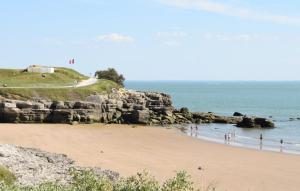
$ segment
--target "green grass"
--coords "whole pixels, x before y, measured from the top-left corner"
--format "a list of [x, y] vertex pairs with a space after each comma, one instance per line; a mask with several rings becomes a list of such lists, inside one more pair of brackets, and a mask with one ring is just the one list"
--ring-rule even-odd
[[57, 67], [59, 68], [55, 68], [55, 73], [49, 74], [44, 74], [44, 78], [41, 73], [32, 73], [24, 72], [23, 70], [9, 69], [0, 69], [0, 86], [3, 86], [5, 84], [9, 87], [43, 87], [60, 86], [64, 86], [71, 85], [73, 84], [75, 80], [80, 81], [88, 78], [74, 70], [67, 68], [61, 68]]
[[[34, 99], [58, 100], [63, 101], [84, 100], [88, 96], [95, 93], [100, 94], [108, 93], [114, 88], [119, 88], [120, 86], [114, 82], [107, 80], [98, 80], [98, 83], [88, 86], [76, 88], [59, 88], [59, 86], [70, 86], [74, 85], [74, 80], [78, 81], [78, 82], [89, 78], [72, 69], [68, 68], [60, 68], [55, 68], [55, 73], [51, 74], [45, 74], [44, 78], [41, 73], [31, 73], [25, 72], [21, 70], [7, 69], [0, 69], [0, 97], [11, 99], [25, 100]], [[7, 87], [3, 87], [3, 83], [7, 85]]]
[[119, 88], [120, 86], [114, 82], [107, 80], [98, 80], [98, 83], [88, 86], [76, 88], [20, 88], [0, 88], [0, 96], [10, 99], [26, 100], [31, 99], [40, 99], [55, 100], [64, 101], [83, 100], [88, 96], [96, 93], [99, 94], [109, 93], [114, 88]]
[[2, 182], [7, 185], [12, 185], [16, 179], [16, 177], [6, 168], [2, 166], [0, 166], [0, 182]]

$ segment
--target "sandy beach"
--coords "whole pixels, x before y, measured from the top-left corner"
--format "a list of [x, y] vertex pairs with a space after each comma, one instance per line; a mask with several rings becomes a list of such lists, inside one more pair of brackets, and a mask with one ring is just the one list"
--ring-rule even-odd
[[[136, 127], [124, 125], [80, 125], [74, 126], [58, 124], [0, 124], [0, 144], [13, 144], [26, 147], [39, 148], [46, 151], [66, 154], [70, 157], [75, 160], [78, 165], [87, 166], [96, 166], [117, 171], [126, 176], [146, 169], [153, 175], [162, 180], [172, 176], [179, 170], [186, 170], [191, 175], [196, 185], [204, 185], [215, 184], [216, 190], [241, 191], [280, 191], [285, 190], [294, 191], [298, 191], [300, 187], [299, 175], [300, 173], [300, 156], [294, 155], [239, 148], [229, 146], [195, 139], [187, 136], [175, 129], [168, 129], [153, 127]], [[200, 172], [199, 167], [203, 168]]]

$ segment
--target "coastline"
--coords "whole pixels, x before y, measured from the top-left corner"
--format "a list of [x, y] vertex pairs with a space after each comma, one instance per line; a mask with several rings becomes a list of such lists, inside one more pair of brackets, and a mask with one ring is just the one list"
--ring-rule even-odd
[[[73, 126], [62, 124], [0, 124], [0, 144], [12, 144], [20, 146], [38, 148], [50, 152], [66, 154], [71, 158], [75, 160], [77, 165], [86, 166], [99, 167], [116, 171], [125, 176], [131, 175], [137, 172], [145, 169], [149, 170], [151, 174], [161, 180], [174, 175], [176, 170], [187, 170], [192, 177], [196, 185], [205, 182], [204, 184], [215, 183], [218, 190], [231, 190], [235, 191], [252, 190], [298, 190], [300, 183], [297, 178], [300, 171], [299, 161], [300, 157], [296, 155], [286, 154], [235, 147], [192, 138], [187, 136], [175, 129], [170, 129], [155, 127], [148, 127], [128, 125], [106, 125], [102, 124], [84, 125], [77, 125]], [[197, 170], [200, 166], [204, 171]]]
[[[265, 136], [263, 131], [256, 130], [256, 129], [250, 131], [252, 132], [246, 132], [250, 129], [245, 129], [237, 128], [231, 124], [200, 124], [202, 125], [197, 124], [185, 125], [185, 128], [181, 128], [182, 132], [191, 137], [196, 139], [200, 139], [217, 143], [222, 144], [238, 147], [247, 148], [258, 150], [278, 152], [291, 154], [295, 154], [300, 155], [300, 142], [291, 142], [283, 138], [283, 144], [280, 143], [280, 138], [274, 139], [270, 138], [269, 136]], [[224, 135], [229, 134], [232, 136], [230, 140], [224, 140]], [[260, 140], [260, 132], [263, 136], [263, 140]], [[197, 125], [197, 132], [195, 126]]]

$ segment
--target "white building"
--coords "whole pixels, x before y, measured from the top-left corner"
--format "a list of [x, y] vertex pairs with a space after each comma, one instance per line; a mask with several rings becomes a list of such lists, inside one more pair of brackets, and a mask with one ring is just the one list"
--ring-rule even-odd
[[55, 71], [54, 67], [44, 66], [36, 65], [32, 65], [27, 68], [27, 72], [36, 73], [54, 73]]

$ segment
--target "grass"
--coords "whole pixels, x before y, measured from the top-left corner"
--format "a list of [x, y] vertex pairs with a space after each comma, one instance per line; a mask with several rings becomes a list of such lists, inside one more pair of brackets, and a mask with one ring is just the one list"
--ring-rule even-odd
[[90, 171], [84, 171], [72, 173], [72, 182], [69, 186], [64, 186], [53, 183], [47, 183], [39, 185], [35, 187], [21, 187], [13, 185], [8, 185], [4, 184], [0, 187], [0, 191], [208, 191], [212, 191], [216, 188], [198, 189], [194, 188], [193, 183], [190, 176], [184, 171], [178, 172], [175, 177], [167, 180], [161, 184], [155, 178], [145, 171], [141, 173], [137, 173], [136, 175], [125, 178], [121, 178], [116, 180], [117, 181], [112, 181], [105, 177], [100, 177], [94, 174]]
[[0, 166], [0, 182], [2, 182], [7, 185], [11, 185], [15, 182], [16, 178], [8, 169], [2, 166]]
[[95, 84], [88, 86], [76, 88], [20, 88], [0, 88], [0, 96], [10, 99], [26, 100], [33, 99], [38, 99], [55, 100], [64, 101], [83, 100], [88, 96], [94, 94], [101, 94], [108, 93], [114, 88], [119, 88], [119, 85], [114, 82], [107, 80], [97, 80], [99, 81]]
[[59, 68], [55, 68], [55, 73], [50, 74], [32, 73], [24, 72], [23, 70], [9, 69], [0, 69], [0, 86], [3, 86], [5, 84], [9, 87], [41, 87], [60, 86], [64, 86], [73, 85], [75, 80], [77, 81], [81, 81], [85, 79], [87, 79], [87, 77], [81, 74], [74, 70], [67, 68], [63, 68], [57, 67]]
[[[0, 97], [11, 99], [25, 100], [36, 99], [56, 100], [63, 101], [84, 100], [88, 96], [94, 94], [101, 94], [108, 93], [114, 88], [119, 88], [120, 86], [114, 82], [107, 80], [100, 80], [95, 84], [88, 86], [76, 88], [70, 87], [63, 88], [59, 88], [59, 86], [70, 86], [74, 85], [74, 80], [78, 81], [78, 82], [89, 78], [72, 69], [68, 68], [55, 68], [55, 73], [50, 74], [46, 74], [36, 73], [31, 73], [25, 72], [21, 70], [7, 69], [0, 69]], [[8, 87], [2, 87], [4, 83]]]

